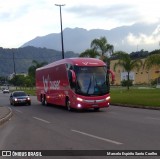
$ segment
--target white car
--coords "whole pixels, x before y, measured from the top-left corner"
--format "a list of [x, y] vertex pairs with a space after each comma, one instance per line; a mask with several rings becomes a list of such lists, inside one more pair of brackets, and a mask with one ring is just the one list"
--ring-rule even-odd
[[9, 93], [9, 89], [5, 88], [3, 91], [3, 93]]

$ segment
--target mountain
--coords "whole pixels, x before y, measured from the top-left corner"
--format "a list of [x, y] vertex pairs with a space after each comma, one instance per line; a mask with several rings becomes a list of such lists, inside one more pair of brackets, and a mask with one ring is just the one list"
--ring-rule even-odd
[[[70, 29], [72, 28], [67, 28], [63, 30], [63, 34], [64, 50], [68, 51], [72, 51], [78, 53], [80, 53], [84, 51], [89, 48], [90, 48], [91, 41], [96, 38], [98, 38], [104, 36], [107, 38], [109, 44], [110, 44], [114, 45], [115, 51], [120, 50], [127, 51], [125, 52], [131, 53], [131, 52], [144, 49], [144, 50], [151, 51], [157, 49], [159, 49], [158, 42], [159, 44], [160, 28], [160, 23], [147, 24], [143, 23], [139, 23], [129, 26], [123, 26], [115, 28], [110, 30], [97, 29], [87, 30], [82, 28], [78, 28]], [[20, 47], [30, 46], [39, 47], [44, 47], [61, 51], [61, 37], [60, 33], [53, 33], [45, 36], [37, 37], [27, 42]]]
[[[22, 73], [26, 73], [28, 72], [28, 68], [32, 65], [32, 61], [35, 60], [39, 62], [45, 62], [49, 63], [62, 59], [62, 56], [61, 51], [58, 51], [50, 49], [44, 48], [38, 48], [31, 46], [27, 46], [29, 47], [25, 47], [16, 49], [8, 49], [0, 48], [0, 76], [8, 76], [8, 75], [13, 73], [14, 71], [14, 62], [15, 64], [15, 70], [17, 74]], [[64, 53], [65, 58], [73, 57], [77, 57], [79, 55], [69, 51]]]

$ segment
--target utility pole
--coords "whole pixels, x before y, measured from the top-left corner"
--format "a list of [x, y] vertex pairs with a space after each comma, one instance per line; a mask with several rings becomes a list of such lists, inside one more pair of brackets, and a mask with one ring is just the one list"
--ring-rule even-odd
[[63, 33], [62, 22], [62, 18], [61, 7], [66, 5], [64, 4], [54, 4], [59, 7], [60, 7], [60, 17], [61, 31], [61, 38], [62, 52], [62, 59], [64, 59], [64, 51], [63, 38]]
[[13, 54], [13, 58], [14, 70], [14, 77], [16, 75], [16, 71], [15, 64], [15, 60], [14, 51]]

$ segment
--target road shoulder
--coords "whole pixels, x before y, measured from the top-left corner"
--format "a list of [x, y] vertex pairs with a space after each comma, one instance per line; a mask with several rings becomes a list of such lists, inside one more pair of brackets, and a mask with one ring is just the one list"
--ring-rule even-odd
[[0, 125], [1, 125], [7, 121], [12, 117], [12, 109], [8, 107], [4, 106], [0, 106]]

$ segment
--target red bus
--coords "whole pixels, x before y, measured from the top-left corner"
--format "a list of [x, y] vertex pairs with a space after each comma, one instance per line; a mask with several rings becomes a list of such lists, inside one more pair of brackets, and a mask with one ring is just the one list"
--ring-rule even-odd
[[51, 63], [36, 70], [36, 91], [37, 99], [44, 105], [50, 104], [63, 106], [70, 110], [73, 108], [78, 109], [87, 109], [92, 108], [95, 110], [99, 110], [100, 108], [109, 107], [110, 101], [110, 95], [109, 93], [110, 89], [109, 78], [109, 74], [113, 75], [112, 76], [112, 80], [114, 80], [114, 75], [112, 71], [108, 70], [106, 64], [102, 61], [98, 59], [92, 58], [67, 58], [69, 59], [64, 59]]

